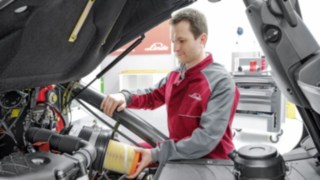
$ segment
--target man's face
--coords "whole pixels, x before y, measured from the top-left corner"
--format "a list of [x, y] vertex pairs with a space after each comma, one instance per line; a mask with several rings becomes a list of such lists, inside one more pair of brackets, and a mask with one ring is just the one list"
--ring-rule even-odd
[[171, 39], [173, 43], [174, 48], [174, 52], [176, 56], [181, 64], [192, 64], [198, 61], [200, 61], [201, 53], [203, 53], [204, 49], [205, 40], [204, 35], [206, 39], [206, 35], [202, 34], [196, 40], [194, 37], [190, 29], [190, 23], [187, 21], [182, 21], [177, 24], [172, 26], [171, 33]]

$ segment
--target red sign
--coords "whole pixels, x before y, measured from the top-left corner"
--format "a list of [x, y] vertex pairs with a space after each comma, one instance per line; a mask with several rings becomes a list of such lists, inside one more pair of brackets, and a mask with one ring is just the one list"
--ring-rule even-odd
[[[170, 36], [169, 21], [165, 21], [149, 31], [145, 34], [145, 38], [141, 43], [141, 44], [131, 51], [130, 55], [134, 55], [153, 54], [171, 54], [171, 45]], [[125, 45], [114, 52], [113, 51], [112, 55], [118, 55], [120, 54], [128, 48], [134, 41], [131, 41], [131, 42]]]

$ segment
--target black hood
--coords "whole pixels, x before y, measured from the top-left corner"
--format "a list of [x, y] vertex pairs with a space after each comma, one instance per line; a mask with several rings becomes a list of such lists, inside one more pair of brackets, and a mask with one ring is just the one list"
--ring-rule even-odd
[[97, 0], [93, 1], [93, 5], [74, 43], [68, 41], [76, 25], [89, 0], [16, 0], [0, 10], [0, 92], [18, 89], [66, 82], [79, 79], [89, 73], [109, 54], [126, 43], [147, 31], [161, 22], [169, 18], [172, 12], [194, 2], [194, 0]]

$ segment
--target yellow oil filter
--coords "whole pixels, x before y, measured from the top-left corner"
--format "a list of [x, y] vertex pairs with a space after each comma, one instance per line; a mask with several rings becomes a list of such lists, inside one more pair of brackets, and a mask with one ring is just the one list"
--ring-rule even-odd
[[135, 151], [135, 148], [132, 146], [112, 140], [110, 140], [108, 144], [107, 151], [105, 156], [104, 163], [103, 167], [106, 169], [125, 174], [129, 175], [133, 174], [136, 170], [140, 157], [140, 153]]

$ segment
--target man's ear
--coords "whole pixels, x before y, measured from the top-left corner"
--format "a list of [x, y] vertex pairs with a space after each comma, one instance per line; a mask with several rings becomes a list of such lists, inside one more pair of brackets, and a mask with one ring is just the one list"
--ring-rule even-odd
[[203, 46], [204, 47], [205, 47], [207, 40], [208, 37], [206, 33], [202, 33], [204, 34], [201, 34], [199, 38], [200, 38], [200, 42]]

